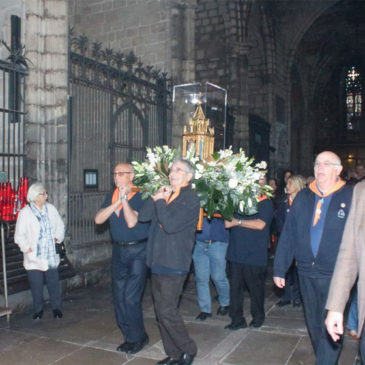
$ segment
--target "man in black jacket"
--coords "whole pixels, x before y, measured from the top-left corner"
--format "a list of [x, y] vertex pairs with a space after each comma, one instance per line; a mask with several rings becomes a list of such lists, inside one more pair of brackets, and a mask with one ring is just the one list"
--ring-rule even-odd
[[151, 225], [147, 248], [147, 265], [151, 268], [152, 278], [152, 292], [156, 314], [164, 348], [168, 357], [158, 362], [159, 365], [187, 365], [192, 363], [197, 351], [196, 343], [190, 338], [178, 309], [179, 299], [183, 290], [183, 285], [190, 268], [196, 228], [199, 212], [200, 203], [196, 194], [191, 188], [190, 184], [193, 177], [194, 170], [188, 161], [178, 160], [172, 166], [169, 176], [170, 185], [162, 187], [144, 206], [139, 213], [139, 221], [151, 221]]
[[316, 365], [335, 365], [341, 350], [341, 344], [335, 343], [331, 340], [326, 330], [324, 323], [326, 313], [325, 305], [339, 249], [344, 228], [351, 204], [352, 188], [346, 185], [339, 177], [342, 170], [341, 159], [331, 151], [324, 151], [317, 156], [314, 166], [315, 179], [309, 186], [298, 193], [287, 216], [277, 249], [274, 264], [274, 283], [282, 289], [285, 285], [285, 274], [295, 257], [297, 264], [300, 288], [303, 302], [306, 323], [316, 358]]

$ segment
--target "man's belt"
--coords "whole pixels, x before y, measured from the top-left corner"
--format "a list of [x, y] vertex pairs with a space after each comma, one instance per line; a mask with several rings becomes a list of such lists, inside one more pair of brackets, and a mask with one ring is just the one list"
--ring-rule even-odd
[[141, 240], [125, 242], [123, 241], [119, 242], [115, 242], [115, 244], [121, 247], [127, 247], [136, 245], [144, 243], [148, 242], [147, 241], [147, 239], [141, 239]]
[[204, 240], [203, 242], [209, 245], [213, 244], [214, 243], [218, 241], [216, 240]]

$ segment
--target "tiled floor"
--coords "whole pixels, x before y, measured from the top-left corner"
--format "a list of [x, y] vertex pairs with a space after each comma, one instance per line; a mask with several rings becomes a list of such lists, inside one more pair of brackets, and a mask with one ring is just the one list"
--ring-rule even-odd
[[[102, 286], [74, 291], [67, 294], [64, 303], [64, 317], [59, 320], [53, 319], [50, 309], [47, 305], [43, 319], [36, 321], [31, 320], [32, 311], [12, 315], [10, 328], [7, 328], [6, 319], [0, 318], [0, 365], [13, 365], [74, 364], [81, 365], [120, 364], [141, 365], [155, 364], [159, 360], [165, 357], [152, 305], [149, 281], [148, 280], [144, 298], [144, 310], [146, 327], [150, 340], [149, 346], [136, 355], [125, 355], [114, 350], [123, 340], [115, 323], [109, 284]], [[198, 354], [194, 362], [195, 365], [235, 364], [250, 365], [310, 365], [314, 363], [313, 353], [304, 323], [302, 309], [289, 306], [281, 308], [275, 307], [278, 298], [268, 274], [266, 304], [267, 318], [261, 329], [243, 329], [231, 332], [223, 327], [229, 323], [229, 318], [214, 315], [202, 323], [194, 319], [199, 312], [193, 275], [187, 284], [181, 303], [181, 310], [190, 333], [198, 344]], [[357, 350], [357, 343], [347, 336], [339, 365], [353, 365]], [[245, 312], [249, 321], [249, 300], [245, 298]], [[214, 303], [213, 314], [218, 305]]]

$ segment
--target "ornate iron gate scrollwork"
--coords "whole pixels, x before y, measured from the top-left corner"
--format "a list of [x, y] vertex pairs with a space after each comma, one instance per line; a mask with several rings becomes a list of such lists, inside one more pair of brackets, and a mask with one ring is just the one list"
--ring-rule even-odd
[[[86, 36], [74, 37], [71, 30], [69, 57], [70, 132], [69, 137], [70, 144], [69, 195], [69, 228], [74, 245], [108, 239], [107, 235], [98, 235], [95, 231], [93, 218], [102, 201], [105, 194], [112, 186], [111, 172], [114, 164], [120, 161], [129, 161], [145, 158], [145, 147], [171, 143], [172, 94], [171, 80], [167, 80], [167, 75], [149, 66], [144, 66], [132, 52], [125, 55], [108, 48], [103, 49], [101, 42], [95, 42], [90, 45]], [[92, 170], [98, 173], [98, 187], [91, 189], [84, 187], [84, 170]]]

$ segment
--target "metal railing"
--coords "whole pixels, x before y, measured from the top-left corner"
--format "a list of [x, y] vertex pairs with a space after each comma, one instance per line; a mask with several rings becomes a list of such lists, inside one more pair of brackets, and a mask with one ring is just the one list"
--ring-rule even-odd
[[25, 78], [27, 72], [23, 67], [15, 63], [0, 60], [0, 171], [5, 172], [5, 179], [10, 181], [14, 187], [23, 175], [24, 163], [24, 132]]
[[68, 227], [71, 240], [73, 246], [82, 245], [88, 242], [103, 241], [108, 241], [110, 238], [109, 232], [106, 228], [95, 225], [94, 220], [95, 214], [100, 208], [105, 198], [106, 192], [98, 192], [86, 193], [82, 192], [80, 193], [71, 193], [69, 196], [69, 207], [70, 211]]

